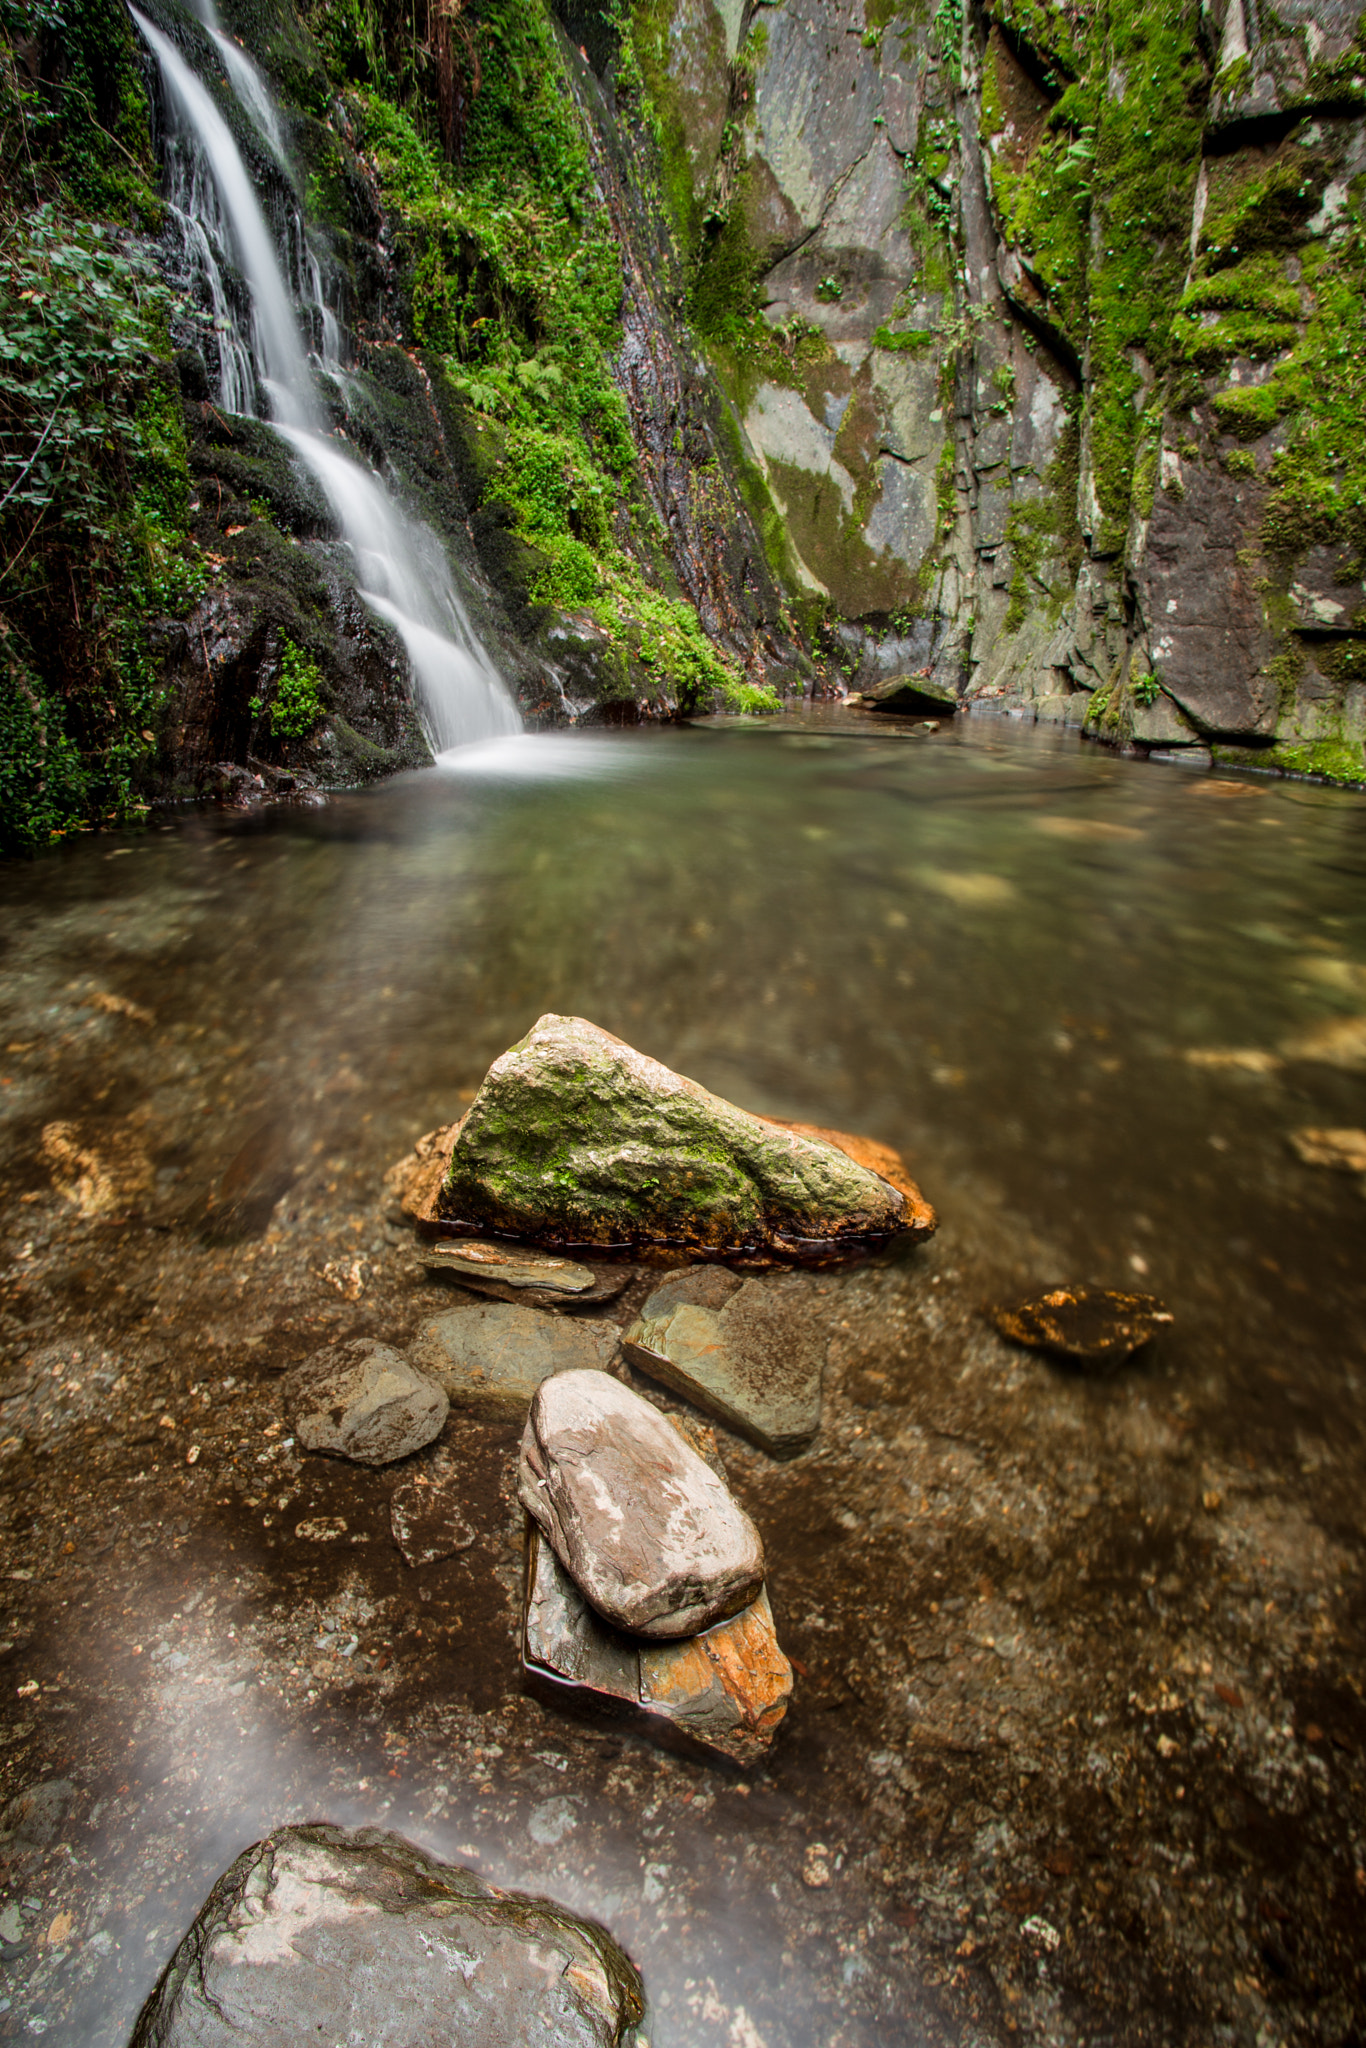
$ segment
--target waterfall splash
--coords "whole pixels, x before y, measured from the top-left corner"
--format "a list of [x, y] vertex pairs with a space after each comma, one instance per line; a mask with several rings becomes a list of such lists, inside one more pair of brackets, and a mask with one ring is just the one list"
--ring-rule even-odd
[[[188, 267], [203, 281], [212, 307], [219, 355], [220, 400], [225, 410], [253, 414], [258, 381], [272, 422], [322, 489], [354, 558], [358, 591], [364, 602], [398, 634], [408, 654], [427, 738], [435, 753], [520, 731], [519, 717], [465, 613], [440, 542], [431, 530], [404, 511], [375, 472], [364, 469], [328, 434], [292, 299], [256, 191], [227, 124], [209, 93], [168, 39], [133, 7], [132, 17], [158, 64], [174, 143], [172, 198]], [[220, 30], [210, 0], [199, 0], [196, 10], [224, 58], [230, 81], [257, 128], [283, 164], [278, 118], [260, 73]], [[321, 271], [298, 222], [293, 264], [303, 297], [319, 318], [322, 366], [336, 374], [340, 369], [340, 330], [323, 297]], [[221, 256], [231, 251], [250, 300], [249, 337], [244, 337], [223, 277]]]

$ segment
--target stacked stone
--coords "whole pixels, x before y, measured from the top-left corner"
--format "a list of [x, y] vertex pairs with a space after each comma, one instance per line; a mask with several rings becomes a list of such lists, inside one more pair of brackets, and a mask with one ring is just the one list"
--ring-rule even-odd
[[792, 1669], [779, 1647], [766, 1591], [763, 1544], [751, 1520], [679, 1426], [631, 1390], [600, 1371], [570, 1371], [544, 1381], [532, 1401], [518, 1467], [518, 1493], [531, 1518], [523, 1641], [524, 1665], [530, 1681], [561, 1692], [568, 1689], [618, 1712], [661, 1720], [683, 1737], [748, 1768], [763, 1759], [784, 1716], [792, 1687]]

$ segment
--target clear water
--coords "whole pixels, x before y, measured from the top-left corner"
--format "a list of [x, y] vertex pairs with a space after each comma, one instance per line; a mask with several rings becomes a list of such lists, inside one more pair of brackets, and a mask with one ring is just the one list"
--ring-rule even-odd
[[[755, 728], [507, 740], [327, 809], [191, 817], [9, 871], [0, 987], [9, 1367], [39, 1359], [37, 1388], [5, 1406], [11, 1496], [6, 1793], [54, 1774], [76, 1785], [71, 1829], [11, 1886], [74, 1931], [5, 1956], [14, 2025], [37, 2015], [55, 2040], [116, 2042], [214, 1877], [256, 1834], [288, 1817], [379, 1823], [604, 1919], [645, 1970], [655, 2048], [810, 2048], [944, 2040], [1252, 2039], [1262, 2023], [1341, 2040], [1354, 2003], [1350, 1804], [1360, 1793], [1361, 1720], [1345, 1678], [1361, 1642], [1362, 1194], [1356, 1178], [1300, 1164], [1293, 1129], [1366, 1124], [1347, 1021], [1366, 1011], [1366, 806], [1358, 795], [1149, 768], [1003, 721], [918, 737], [832, 714]], [[481, 1544], [422, 1578], [399, 1565], [385, 1532], [391, 1478], [279, 1451], [277, 1374], [320, 1342], [366, 1330], [402, 1341], [443, 1299], [386, 1213], [382, 1173], [418, 1133], [455, 1115], [491, 1059], [544, 1011], [578, 1012], [753, 1109], [872, 1134], [902, 1148], [943, 1219], [932, 1246], [812, 1283], [831, 1332], [824, 1432], [810, 1455], [781, 1468], [725, 1438], [727, 1467], [766, 1538], [779, 1631], [803, 1671], [772, 1765], [744, 1782], [521, 1701], [516, 1657], [517, 1533], [507, 1482], [517, 1429], [453, 1420], [450, 1439]], [[1006, 1352], [980, 1320], [982, 1302], [1062, 1278], [1156, 1289], [1178, 1319], [1154, 1357], [1097, 1384]], [[288, 1190], [233, 1239], [205, 1231], [206, 1201], [280, 1141]], [[86, 1217], [46, 1134], [56, 1122], [118, 1176], [145, 1160], [139, 1194]], [[1254, 1994], [1244, 1947], [1264, 1894], [1302, 1945]], [[292, 1533], [300, 1516], [342, 1515], [361, 1539], [323, 1551]], [[839, 1864], [826, 1888], [802, 1879], [815, 1841]]]

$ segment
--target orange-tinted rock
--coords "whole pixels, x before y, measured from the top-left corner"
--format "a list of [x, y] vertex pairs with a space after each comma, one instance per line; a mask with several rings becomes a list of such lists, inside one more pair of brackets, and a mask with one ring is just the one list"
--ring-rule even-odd
[[1011, 1341], [1082, 1363], [1105, 1364], [1121, 1362], [1175, 1320], [1162, 1302], [1155, 1296], [1084, 1287], [1056, 1288], [1038, 1297], [1007, 1307], [996, 1307], [987, 1312], [998, 1331]]
[[737, 1615], [696, 1636], [671, 1643], [647, 1642], [609, 1626], [589, 1605], [535, 1528], [529, 1537], [523, 1641], [524, 1670], [537, 1688], [633, 1720], [666, 1739], [681, 1738], [748, 1769], [764, 1759], [785, 1714], [792, 1687], [792, 1668], [778, 1645], [766, 1592]]

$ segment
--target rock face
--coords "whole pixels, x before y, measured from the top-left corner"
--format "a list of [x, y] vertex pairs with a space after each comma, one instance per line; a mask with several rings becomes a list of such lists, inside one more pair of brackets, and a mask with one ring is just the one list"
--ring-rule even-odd
[[658, 1639], [683, 1638], [736, 1613], [756, 1598], [764, 1579], [763, 1548], [757, 1531], [721, 1480], [662, 1415], [641, 1397], [604, 1374], [576, 1372], [549, 1378], [536, 1393], [524, 1435], [518, 1473], [518, 1495], [573, 1579], [598, 1613], [619, 1630]]
[[629, 2048], [644, 2007], [640, 1976], [606, 1932], [540, 1899], [496, 1890], [467, 1870], [435, 1861], [393, 1833], [315, 1824], [281, 1829], [246, 1851], [218, 1881], [139, 2016], [130, 2048], [233, 2048], [245, 2038], [269, 2048], [294, 2048], [301, 2042], [379, 2042], [390, 2048], [434, 2048], [434, 2043], [477, 2042], [480, 2048]]
[[520, 1305], [484, 1302], [459, 1306], [427, 1321], [419, 1329], [411, 1349], [415, 1362], [438, 1383], [455, 1406], [491, 1416], [521, 1417], [539, 1386], [553, 1374], [607, 1368], [616, 1352], [621, 1330], [613, 1323], [568, 1320]]
[[299, 1441], [308, 1449], [331, 1452], [368, 1465], [383, 1465], [413, 1453], [435, 1439], [445, 1424], [450, 1404], [443, 1389], [394, 1349], [369, 1339], [357, 1339], [316, 1353], [285, 1376], [284, 1395]]
[[619, 1250], [661, 1244], [690, 1250], [815, 1260], [850, 1255], [904, 1232], [925, 1237], [934, 1227], [933, 1211], [855, 1160], [831, 1140], [755, 1117], [662, 1066], [586, 1020], [548, 1015], [492, 1066], [461, 1124], [435, 1205], [440, 1218], [469, 1232], [495, 1230], [553, 1246], [595, 1245]]
[[700, 1266], [667, 1283], [648, 1297], [639, 1320], [627, 1330], [622, 1346], [630, 1362], [777, 1457], [791, 1456], [807, 1446], [819, 1430], [825, 1342], [814, 1322], [806, 1287], [745, 1280], [721, 1267]]
[[990, 1311], [991, 1320], [1000, 1333], [1013, 1342], [1081, 1363], [1104, 1365], [1121, 1362], [1175, 1320], [1163, 1303], [1154, 1296], [1080, 1287], [1054, 1289], [1040, 1297]]
[[764, 1591], [736, 1616], [686, 1640], [648, 1644], [610, 1627], [590, 1607], [548, 1545], [533, 1530], [529, 1542], [523, 1640], [523, 1664], [530, 1680], [547, 1682], [560, 1697], [569, 1689], [603, 1708], [629, 1715], [635, 1710], [746, 1769], [763, 1760], [784, 1717], [792, 1689], [792, 1669], [778, 1646], [768, 1596]]

